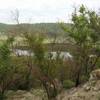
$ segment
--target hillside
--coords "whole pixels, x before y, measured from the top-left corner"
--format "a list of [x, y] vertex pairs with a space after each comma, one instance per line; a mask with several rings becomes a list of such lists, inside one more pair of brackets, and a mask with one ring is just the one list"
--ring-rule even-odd
[[[88, 82], [80, 86], [79, 85], [76, 89], [75, 87], [71, 89], [67, 90], [63, 90], [61, 94], [58, 96], [56, 100], [100, 100], [100, 69], [93, 71], [96, 73], [94, 74], [99, 76], [98, 77], [94, 77], [90, 78]], [[9, 91], [7, 94], [8, 99], [6, 100], [47, 100], [46, 95], [43, 91], [44, 90], [34, 89], [33, 90], [26, 92], [28, 91], [23, 91], [19, 90], [15, 92], [13, 91]], [[92, 75], [95, 73], [90, 74]], [[99, 73], [99, 74], [97, 73], [98, 71]]]
[[[20, 27], [25, 29], [26, 30], [27, 30], [33, 33], [41, 33], [46, 34], [50, 36], [52, 36], [56, 34], [60, 35], [61, 33], [61, 35], [65, 33], [61, 28], [61, 26], [57, 23], [41, 23], [33, 24], [29, 24], [25, 23], [27, 24], [20, 24]], [[13, 31], [11, 30], [16, 29], [16, 27], [19, 27], [17, 25], [13, 24], [6, 24], [0, 23], [0, 32], [3, 33], [7, 33], [9, 31]], [[67, 27], [71, 27], [69, 26], [71, 25], [66, 23], [65, 26]]]
[[90, 78], [88, 82], [84, 84], [77, 87], [78, 88], [73, 88], [69, 90], [65, 91], [64, 91], [59, 95], [57, 100], [100, 100], [100, 69], [96, 69], [98, 70], [94, 70], [90, 75]]

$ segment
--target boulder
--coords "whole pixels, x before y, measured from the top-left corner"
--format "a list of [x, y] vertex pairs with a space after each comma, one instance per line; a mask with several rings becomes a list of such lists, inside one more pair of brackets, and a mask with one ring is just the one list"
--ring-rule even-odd
[[90, 75], [90, 81], [93, 80], [100, 80], [100, 69], [95, 69], [97, 70], [92, 71]]

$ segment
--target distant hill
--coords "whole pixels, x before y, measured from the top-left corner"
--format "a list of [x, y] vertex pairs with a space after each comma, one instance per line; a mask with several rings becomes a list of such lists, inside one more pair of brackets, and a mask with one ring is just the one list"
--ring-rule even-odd
[[[65, 33], [61, 28], [60, 24], [56, 23], [41, 23], [33, 24], [29, 24], [25, 23], [27, 24], [20, 24], [21, 27], [24, 28], [25, 31], [27, 31], [27, 30], [32, 33], [42, 33], [46, 34], [50, 36], [52, 36], [56, 34], [61, 35], [59, 34], [64, 34]], [[13, 24], [6, 24], [0, 23], [0, 33], [7, 33], [7, 32], [12, 30], [15, 29], [16, 29], [17, 25]], [[65, 25], [66, 27], [70, 27], [72, 25], [67, 23]], [[18, 31], [18, 27], [17, 30], [15, 31]]]
[[9, 25], [1, 23], [0, 24], [0, 32], [6, 32], [9, 27]]

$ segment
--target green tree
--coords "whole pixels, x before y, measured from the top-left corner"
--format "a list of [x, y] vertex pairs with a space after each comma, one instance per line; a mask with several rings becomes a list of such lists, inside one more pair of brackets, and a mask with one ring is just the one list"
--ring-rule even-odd
[[34, 76], [39, 80], [40, 80], [41, 83], [45, 90], [47, 94], [48, 99], [51, 100], [56, 99], [56, 97], [58, 93], [58, 87], [56, 85], [56, 81], [55, 79], [57, 75], [57, 70], [59, 65], [60, 67], [60, 58], [59, 60], [59, 64], [58, 61], [58, 56], [57, 59], [53, 60], [55, 59], [52, 59], [52, 55], [51, 53], [47, 53], [46, 48], [44, 46], [44, 42], [43, 44], [44, 39], [45, 38], [40, 35], [32, 36], [32, 34], [27, 34], [25, 35], [26, 41], [27, 43], [31, 52], [34, 53], [33, 57], [34, 58], [30, 60], [33, 60], [30, 66], [32, 70], [31, 70]]
[[[91, 55], [94, 55], [93, 50], [94, 52], [94, 47], [95, 47], [98, 45], [96, 44], [99, 39], [97, 41], [96, 38], [98, 33], [95, 31], [99, 30], [99, 28], [98, 24], [96, 20], [97, 20], [97, 17], [94, 12], [94, 15], [93, 12], [90, 11], [90, 12], [83, 6], [85, 5], [82, 5], [79, 10], [78, 12], [77, 12], [76, 8], [73, 14], [72, 15], [72, 25], [69, 29], [65, 28], [62, 24], [62, 28], [68, 33], [69, 33], [69, 36], [72, 40], [72, 42], [74, 46], [77, 49], [73, 51], [72, 52], [73, 57], [75, 64], [76, 72], [75, 77], [76, 85], [77, 87], [80, 83], [80, 79], [82, 75], [84, 75], [89, 76], [90, 70], [91, 72], [91, 67], [95, 66], [95, 65], [97, 61], [97, 60], [96, 58], [95, 63], [90, 64], [91, 60]], [[98, 57], [98, 54], [97, 55]]]
[[13, 67], [11, 63], [11, 55], [10, 44], [12, 43], [12, 39], [10, 37], [7, 41], [3, 42], [0, 46], [0, 100], [3, 99], [5, 92], [9, 87], [11, 85], [12, 81], [13, 71]]

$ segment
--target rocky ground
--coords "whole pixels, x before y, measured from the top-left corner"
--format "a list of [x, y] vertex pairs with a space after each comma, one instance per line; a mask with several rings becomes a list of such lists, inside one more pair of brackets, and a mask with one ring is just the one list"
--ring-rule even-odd
[[58, 100], [100, 100], [100, 80], [96, 81], [94, 81], [88, 82], [84, 85], [77, 88], [73, 88], [73, 89], [67, 91], [63, 91], [63, 93], [62, 93], [58, 96]]
[[[57, 100], [100, 100], [100, 75], [99, 77], [100, 73], [99, 74], [96, 72], [95, 74], [95, 72], [94, 71], [91, 79], [90, 77], [90, 80], [86, 83], [83, 85], [76, 88], [73, 88], [69, 90], [63, 91], [57, 98]], [[8, 99], [6, 100], [47, 100], [46, 95], [43, 91], [44, 90], [36, 89], [38, 90], [34, 90], [27, 92], [28, 91], [23, 91], [19, 90], [15, 92], [11, 91], [10, 90], [7, 94]], [[100, 71], [100, 70], [98, 71], [99, 73]], [[98, 75], [96, 75], [97, 74], [98, 74]], [[95, 76], [95, 79], [94, 77]]]
[[[27, 91], [17, 90], [19, 91], [8, 91], [7, 95], [5, 96], [7, 96], [7, 100], [43, 100], [47, 100], [46, 95], [43, 90], [37, 89], [29, 91]], [[44, 98], [45, 98], [46, 99], [44, 99]]]
[[98, 70], [94, 70], [90, 75], [90, 78], [88, 82], [83, 85], [76, 88], [71, 89], [67, 91], [64, 91], [59, 95], [57, 100], [100, 100], [100, 69], [96, 69]]

